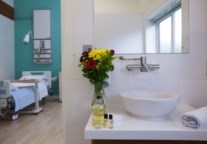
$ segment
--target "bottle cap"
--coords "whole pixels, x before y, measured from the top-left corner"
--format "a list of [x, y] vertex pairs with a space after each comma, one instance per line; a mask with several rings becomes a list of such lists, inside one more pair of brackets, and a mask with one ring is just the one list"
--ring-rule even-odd
[[113, 119], [113, 115], [111, 114], [109, 114], [109, 119]]
[[104, 115], [104, 119], [108, 119], [108, 114], [106, 112]]

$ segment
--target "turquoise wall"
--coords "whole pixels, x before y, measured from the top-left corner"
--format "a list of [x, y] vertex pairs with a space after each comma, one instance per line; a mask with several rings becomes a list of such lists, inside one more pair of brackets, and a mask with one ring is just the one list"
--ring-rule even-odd
[[[21, 73], [23, 70], [28, 71], [44, 71], [48, 70], [52, 72], [52, 76], [58, 76], [59, 71], [61, 71], [61, 26], [60, 5], [60, 0], [14, 0], [15, 25], [15, 78], [17, 79], [21, 77]], [[33, 63], [33, 44], [32, 42], [28, 43], [30, 44], [24, 45], [23, 40], [24, 35], [30, 30], [33, 30], [33, 10], [35, 9], [50, 9], [51, 11], [52, 41], [52, 64], [46, 64], [48, 65], [41, 64], [37, 64]], [[52, 86], [54, 95], [57, 95], [59, 92], [58, 81], [52, 83]]]

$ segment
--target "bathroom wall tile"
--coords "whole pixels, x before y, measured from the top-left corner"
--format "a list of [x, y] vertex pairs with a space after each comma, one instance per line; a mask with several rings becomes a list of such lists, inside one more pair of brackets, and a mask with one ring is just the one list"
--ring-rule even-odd
[[[74, 41], [76, 42], [73, 44], [74, 49], [70, 50], [65, 50], [69, 52], [68, 53], [67, 55], [65, 54], [64, 56], [65, 62], [63, 63], [64, 67], [62, 69], [63, 73], [65, 73], [64, 75], [64, 79], [82, 79], [82, 73], [80, 67], [78, 66], [80, 61], [80, 57], [82, 53], [82, 45], [87, 44], [93, 44], [92, 41], [92, 39], [84, 37], [88, 37], [86, 36], [91, 37], [92, 34], [90, 33], [85, 33], [87, 34], [82, 34], [82, 36], [78, 35], [77, 34]], [[77, 49], [74, 48], [76, 47]]]
[[[86, 32], [88, 33], [84, 32], [86, 33], [77, 33], [76, 37], [77, 37], [76, 41], [78, 42], [75, 42], [76, 44], [75, 54], [77, 54], [81, 55], [83, 51], [82, 46], [84, 45], [88, 45], [89, 44], [93, 46], [94, 46], [93, 43], [94, 45], [93, 36], [93, 32]], [[78, 57], [79, 59], [81, 58], [79, 57]], [[92, 46], [91, 48], [93, 48]]]
[[206, 67], [205, 64], [207, 57], [207, 51], [206, 47], [207, 43], [207, 33], [191, 33], [190, 49], [189, 53], [189, 57], [186, 58], [182, 60], [182, 65], [183, 67], [182, 74], [183, 72], [182, 79], [195, 79], [193, 80], [200, 79], [206, 79], [205, 71]]
[[190, 104], [194, 107], [198, 108], [200, 107], [207, 106], [207, 80], [182, 80], [184, 81], [180, 81], [180, 90], [182, 97], [183, 101], [185, 101], [185, 102]]
[[81, 56], [70, 54], [67, 57], [67, 62], [69, 63], [65, 63], [64, 67], [62, 68], [63, 78], [63, 79], [67, 79], [67, 80], [71, 79], [75, 80], [73, 79], [78, 79], [78, 80], [82, 78], [81, 76], [82, 76], [81, 70], [78, 66], [79, 62], [79, 57]]
[[149, 81], [150, 80], [140, 79], [138, 80], [125, 80], [123, 83], [122, 91], [121, 92], [129, 91], [138, 90], [149, 90], [151, 89], [151, 85]]
[[178, 80], [152, 80], [150, 81], [151, 85], [151, 89], [152, 91], [156, 91], [160, 92], [158, 91], [165, 92], [171, 92], [179, 94], [180, 93], [179, 89], [180, 91], [180, 81]]
[[[80, 56], [82, 52], [82, 45], [85, 44], [93, 44], [93, 1], [91, 0], [84, 1], [80, 0], [72, 1], [74, 0], [69, 0], [62, 5], [68, 12], [63, 11], [62, 13], [64, 18], [62, 24], [64, 31], [62, 40], [63, 42], [62, 49], [63, 47], [62, 54], [62, 68], [63, 78], [66, 79], [82, 79], [81, 75], [82, 75], [80, 70], [78, 67]], [[66, 7], [67, 4], [67, 9]]]
[[155, 63], [160, 64], [160, 69], [156, 71], [159, 73], [159, 79], [168, 80], [177, 80], [182, 78], [182, 71], [183, 67], [182, 62], [184, 58], [183, 57], [184, 55], [180, 56], [182, 55], [168, 54], [160, 54], [156, 55], [150, 55], [149, 60], [150, 58], [151, 63]]
[[108, 86], [110, 87], [105, 88], [106, 97], [107, 105], [108, 106], [112, 105], [113, 106], [117, 106], [122, 105], [122, 102], [120, 96], [120, 91], [122, 90], [122, 86], [125, 81], [121, 80], [112, 80], [110, 85]]
[[81, 33], [88, 33], [93, 32], [93, 1], [91, 0], [84, 1], [82, 0], [76, 0], [75, 2], [74, 0], [75, 6], [74, 5], [75, 9], [73, 12], [74, 14], [74, 18], [73, 16], [75, 23], [75, 32], [80, 34]]
[[202, 31], [204, 32], [200, 32], [190, 33], [190, 40], [191, 38], [190, 43], [190, 55], [198, 56], [202, 55], [200, 56], [206, 56], [206, 53], [205, 53], [207, 50], [205, 47], [206, 47], [207, 41], [206, 42], [207, 38], [207, 30], [206, 32]]
[[83, 78], [81, 68], [78, 66], [80, 62], [80, 58], [82, 53], [82, 45], [87, 44], [93, 44], [92, 38], [93, 33], [84, 33], [80, 35], [78, 34], [74, 36], [74, 49], [72, 49], [70, 54], [66, 56], [65, 57], [65, 58], [67, 62], [65, 64], [64, 62], [64, 67], [62, 68], [65, 73], [65, 79], [76, 79], [80, 80], [81, 79], [86, 79], [84, 78]]
[[190, 11], [189, 9], [190, 21], [190, 32], [201, 32], [205, 31], [206, 33], [207, 29], [207, 19], [202, 16], [207, 13], [206, 4], [207, 6], [207, 1], [205, 0], [190, 0], [189, 6], [191, 7], [189, 7]]
[[67, 123], [70, 124], [86, 124], [87, 121], [91, 112], [91, 108], [92, 92], [93, 91], [92, 87], [88, 81], [78, 80], [64, 80], [62, 84], [66, 86], [63, 89], [63, 104], [65, 107], [64, 113], [66, 120]]

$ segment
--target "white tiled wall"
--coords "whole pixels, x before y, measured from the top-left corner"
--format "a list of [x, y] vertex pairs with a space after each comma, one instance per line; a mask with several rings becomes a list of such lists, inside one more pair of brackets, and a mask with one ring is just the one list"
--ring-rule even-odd
[[[146, 55], [150, 62], [160, 64], [160, 70], [148, 73], [141, 73], [137, 71], [128, 72], [125, 68], [125, 65], [130, 62], [125, 62], [117, 60], [115, 62], [115, 69], [112, 73], [112, 78], [110, 87], [105, 90], [108, 97], [108, 105], [121, 105], [119, 94], [119, 92], [137, 89], [142, 90], [154, 90], [173, 91], [179, 93], [182, 97], [182, 102], [186, 102], [196, 107], [199, 107], [207, 105], [207, 77], [205, 74], [206, 67], [205, 62], [207, 58], [207, 21], [206, 17], [207, 9], [206, 10], [207, 0], [190, 0], [190, 50], [189, 54], [162, 54]], [[63, 102], [64, 124], [66, 134], [64, 139], [66, 144], [88, 144], [89, 141], [84, 140], [83, 132], [85, 123], [87, 122], [90, 112], [90, 108], [91, 92], [93, 88], [88, 81], [82, 77], [82, 74], [78, 65], [82, 47], [83, 44], [93, 44], [93, 0], [61, 0], [62, 8], [62, 70]]]

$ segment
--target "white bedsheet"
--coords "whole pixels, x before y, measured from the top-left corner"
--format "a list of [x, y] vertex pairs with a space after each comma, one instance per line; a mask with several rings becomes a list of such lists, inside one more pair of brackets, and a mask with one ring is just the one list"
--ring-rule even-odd
[[[14, 86], [19, 88], [15, 91], [12, 91], [11, 93], [14, 98], [15, 102], [15, 112], [16, 112], [35, 102], [35, 92], [34, 85], [36, 84], [28, 83], [12, 83], [13, 85]], [[39, 100], [43, 100], [41, 99], [45, 97], [48, 96], [48, 92], [46, 84], [43, 82], [39, 82], [38, 85], [38, 92]]]

